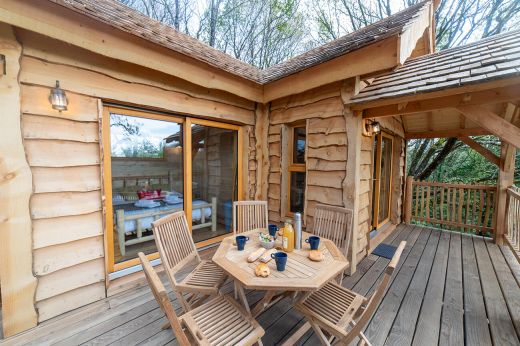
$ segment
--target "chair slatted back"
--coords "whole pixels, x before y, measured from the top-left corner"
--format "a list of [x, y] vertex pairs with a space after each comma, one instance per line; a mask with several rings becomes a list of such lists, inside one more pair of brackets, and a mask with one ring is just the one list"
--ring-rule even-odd
[[353, 227], [352, 223], [353, 219], [353, 211], [350, 209], [339, 207], [323, 205], [320, 204], [316, 206], [314, 218], [314, 228], [312, 229], [312, 233], [320, 237], [326, 238], [334, 242], [342, 251], [345, 256], [347, 256], [348, 251], [352, 234]]
[[170, 301], [166, 290], [159, 277], [151, 265], [144, 253], [140, 252], [138, 254], [144, 272], [149, 285], [154, 296], [161, 309], [165, 314], [171, 326], [179, 344], [183, 346], [188, 346], [190, 343], [187, 337], [184, 333], [181, 325], [173, 307]]
[[258, 228], [268, 228], [268, 206], [267, 201], [237, 201], [233, 203], [233, 230], [235, 234], [246, 232]]
[[358, 321], [345, 338], [341, 340], [343, 344], [348, 345], [363, 330], [382, 300], [389, 284], [394, 271], [400, 259], [402, 253], [406, 245], [406, 241], [401, 241], [401, 242], [385, 271], [383, 278], [373, 294], [368, 301], [365, 309], [360, 316]]
[[197, 251], [188, 226], [184, 211], [179, 211], [164, 217], [152, 223], [152, 225], [155, 241], [163, 264], [167, 270], [173, 285], [175, 285], [175, 280], [174, 275], [176, 271], [191, 261], [197, 259], [200, 263], [200, 258]]

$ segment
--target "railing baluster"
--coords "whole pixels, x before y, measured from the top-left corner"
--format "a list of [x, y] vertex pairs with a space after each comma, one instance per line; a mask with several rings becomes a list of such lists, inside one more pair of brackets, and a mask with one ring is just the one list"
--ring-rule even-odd
[[[407, 180], [405, 215], [408, 222], [414, 221], [429, 224], [433, 226], [463, 232], [485, 234], [494, 234], [495, 221], [494, 206], [496, 187], [487, 185], [473, 185], [415, 181], [409, 176]], [[519, 221], [509, 217], [508, 222], [513, 230], [519, 227]], [[520, 207], [520, 202], [516, 201], [509, 204], [508, 210], [515, 211]], [[511, 236], [511, 241], [515, 240], [520, 237], [516, 234]]]

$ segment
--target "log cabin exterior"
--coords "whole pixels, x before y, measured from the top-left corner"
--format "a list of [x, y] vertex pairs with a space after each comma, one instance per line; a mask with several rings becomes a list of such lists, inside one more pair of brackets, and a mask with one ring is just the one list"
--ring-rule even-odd
[[[182, 205], [196, 234], [196, 225], [206, 222], [204, 208], [196, 221], [194, 200], [220, 200], [208, 216], [225, 227], [226, 199], [255, 199], [268, 201], [270, 222], [283, 222], [296, 207], [303, 212], [305, 226], [312, 227], [314, 205], [320, 203], [354, 209], [354, 232], [350, 255], [350, 273], [356, 273], [356, 265], [403, 220], [405, 208], [405, 164], [406, 140], [439, 131], [438, 136], [467, 136], [492, 132], [512, 146], [503, 148], [498, 198], [496, 234], [503, 233], [506, 204], [504, 193], [511, 184], [511, 154], [517, 146], [518, 92], [518, 32], [505, 36], [510, 45], [504, 48], [512, 58], [499, 57], [502, 63], [513, 63], [512, 67], [495, 69], [492, 77], [485, 71], [466, 84], [439, 82], [436, 87], [417, 92], [415, 79], [408, 90], [400, 85], [396, 94], [381, 94], [381, 90], [391, 90], [406, 71], [431, 61], [452, 61], [459, 58], [434, 52], [433, 15], [437, 1], [426, 1], [368, 27], [265, 70], [259, 70], [154, 21], [114, 1], [57, 0], [20, 2], [7, 0], [0, 3], [0, 43], [4, 72], [0, 77], [0, 96], [5, 121], [0, 139], [3, 161], [1, 168], [3, 214], [0, 237], [0, 280], [4, 336], [11, 336], [73, 309], [101, 300], [119, 290], [123, 274], [138, 270], [136, 258], [125, 258], [114, 229], [121, 225], [114, 217], [115, 197], [123, 199], [124, 190], [115, 190], [115, 179], [121, 176], [139, 186], [140, 177], [135, 167], [152, 167], [138, 158], [130, 160], [110, 156], [111, 115], [118, 114], [178, 124], [172, 138], [182, 138], [183, 144], [172, 149], [183, 153], [182, 178], [170, 178], [170, 172], [147, 172], [143, 178], [150, 185], [170, 186], [168, 190], [182, 190]], [[379, 232], [371, 235], [374, 224], [374, 179], [380, 176], [384, 138], [389, 146], [387, 210], [375, 227]], [[501, 114], [507, 129], [501, 130], [471, 117], [475, 109], [452, 110], [457, 106], [478, 107], [484, 101], [486, 112]], [[57, 79], [67, 95], [69, 105], [67, 111], [55, 111], [49, 103], [49, 95]], [[220, 149], [226, 141], [235, 161], [224, 163], [225, 153], [209, 149], [204, 155], [204, 165], [196, 160], [195, 146], [210, 143]], [[363, 136], [367, 119], [378, 119], [385, 137]], [[196, 245], [203, 248], [226, 237], [225, 232], [200, 240]], [[469, 52], [497, 52], [484, 44], [467, 47]], [[424, 102], [416, 98], [446, 97], [452, 104]], [[304, 141], [303, 161], [294, 153], [299, 140]], [[209, 167], [220, 167], [207, 175], [195, 176]], [[303, 189], [292, 189], [295, 178], [303, 182]], [[235, 172], [231, 182], [223, 183], [228, 172]], [[135, 173], [124, 173], [131, 166]], [[152, 250], [149, 257], [158, 259]], [[229, 191], [221, 188], [230, 183]], [[146, 237], [136, 226], [139, 236]]]

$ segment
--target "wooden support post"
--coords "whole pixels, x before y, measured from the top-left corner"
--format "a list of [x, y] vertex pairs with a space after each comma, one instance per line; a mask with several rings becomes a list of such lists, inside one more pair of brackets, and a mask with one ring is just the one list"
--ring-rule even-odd
[[[343, 203], [345, 207], [353, 210], [353, 227], [350, 252], [351, 256], [349, 259], [350, 263], [350, 274], [356, 273], [357, 263], [359, 221], [359, 196], [360, 174], [361, 150], [361, 141], [363, 121], [361, 114], [356, 114], [351, 110], [349, 106], [345, 106], [344, 111], [347, 141], [348, 145], [347, 154], [346, 175], [343, 184]], [[346, 80], [341, 91], [341, 98], [346, 105], [352, 97], [358, 92], [359, 78]]]
[[33, 274], [32, 233], [32, 227], [29, 209], [29, 202], [32, 192], [32, 175], [26, 157], [22, 140], [21, 123], [21, 110], [20, 87], [18, 78], [20, 69], [19, 61], [22, 53], [22, 47], [16, 40], [12, 27], [0, 23], [0, 50], [5, 56], [6, 75], [0, 76], [0, 104], [2, 108], [2, 126], [0, 126], [0, 199], [0, 272], [1, 281], [3, 333], [8, 337], [37, 325], [37, 315], [34, 305], [34, 299], [37, 281]]
[[412, 203], [413, 181], [413, 177], [411, 176], [407, 176], [406, 180], [405, 191], [405, 212], [404, 221], [407, 225], [411, 223], [412, 215]]
[[268, 137], [269, 125], [269, 104], [257, 104], [255, 115], [256, 161], [257, 161], [256, 178], [256, 187], [255, 200], [267, 200], [268, 192], [269, 157]]
[[515, 160], [516, 148], [511, 145], [506, 143], [502, 143], [497, 188], [497, 193], [495, 213], [495, 242], [500, 245], [503, 245], [503, 237], [505, 232], [507, 212], [506, 206], [507, 202], [507, 189], [513, 185], [515, 165]]

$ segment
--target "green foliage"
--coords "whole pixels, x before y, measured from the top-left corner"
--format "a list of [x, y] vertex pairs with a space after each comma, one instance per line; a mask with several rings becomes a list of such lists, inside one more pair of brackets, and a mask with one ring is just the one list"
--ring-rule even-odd
[[147, 139], [144, 139], [139, 142], [134, 143], [121, 149], [125, 157], [152, 158], [163, 158], [163, 145], [162, 143], [158, 146], [155, 145]]
[[[457, 142], [454, 148], [439, 164], [426, 180], [451, 183], [482, 184], [496, 184], [498, 173], [498, 167], [492, 163], [469, 147], [461, 142]], [[412, 140], [408, 142], [408, 147], [407, 174], [416, 176], [430, 163], [434, 160], [437, 154], [446, 142], [447, 138], [432, 140]], [[500, 142], [498, 138], [494, 136], [478, 136], [472, 138], [477, 142], [491, 151], [496, 155], [500, 157]], [[520, 182], [520, 152], [517, 151], [516, 158], [515, 182], [518, 186]], [[420, 163], [416, 166], [416, 170], [412, 171], [414, 161]], [[425, 149], [420, 153], [421, 145], [425, 145]]]

